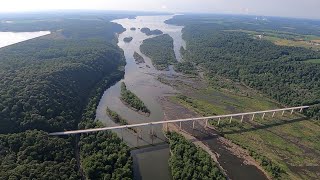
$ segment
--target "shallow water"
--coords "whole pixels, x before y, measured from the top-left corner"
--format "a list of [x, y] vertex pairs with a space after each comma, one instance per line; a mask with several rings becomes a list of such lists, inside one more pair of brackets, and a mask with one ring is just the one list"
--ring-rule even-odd
[[[150, 109], [151, 113], [149, 117], [141, 115], [127, 107], [119, 100], [120, 92], [120, 82], [106, 90], [98, 106], [96, 114], [96, 118], [102, 121], [108, 126], [113, 126], [117, 125], [106, 115], [106, 108], [108, 106], [112, 110], [117, 112], [131, 124], [136, 123], [150, 122], [163, 120], [164, 116], [162, 108], [157, 99], [166, 94], [177, 93], [174, 89], [157, 81], [157, 76], [162, 73], [175, 73], [172, 68], [166, 72], [156, 70], [153, 66], [150, 59], [140, 52], [140, 46], [143, 40], [155, 36], [147, 36], [139, 30], [144, 27], [150, 28], [151, 30], [158, 29], [171, 36], [174, 40], [174, 48], [177, 60], [181, 61], [180, 50], [181, 46], [185, 47], [185, 42], [182, 38], [182, 34], [181, 30], [184, 27], [165, 24], [164, 21], [174, 16], [139, 16], [135, 19], [121, 19], [113, 21], [123, 26], [127, 30], [119, 35], [119, 47], [123, 49], [127, 64], [125, 68], [125, 76], [123, 80], [126, 84], [128, 89], [135, 93], [146, 105]], [[135, 179], [152, 179], [156, 180], [171, 179], [168, 165], [169, 151], [168, 145], [163, 143], [166, 141], [163, 135], [161, 126], [156, 126], [154, 130], [157, 137], [151, 139], [150, 132], [150, 127], [140, 127], [142, 139], [138, 139], [136, 134], [129, 130], [115, 131], [119, 136], [123, 137], [124, 141], [131, 147], [142, 146], [147, 146], [154, 144], [153, 146], [131, 151], [134, 161], [134, 171]], [[145, 63], [137, 65], [133, 57], [134, 50], [144, 57]], [[126, 43], [122, 40], [126, 37], [134, 37], [130, 43]], [[129, 29], [133, 27], [137, 29], [134, 31]]]
[[52, 32], [48, 31], [39, 31], [37, 32], [0, 32], [0, 48], [14, 44], [31, 39], [46, 35], [50, 34]]

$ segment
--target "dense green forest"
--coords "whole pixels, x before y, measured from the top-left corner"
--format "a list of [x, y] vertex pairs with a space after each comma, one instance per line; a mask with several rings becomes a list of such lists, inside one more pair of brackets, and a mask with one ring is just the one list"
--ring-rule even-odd
[[[128, 146], [114, 133], [107, 131], [103, 131], [101, 132], [83, 135], [81, 135], [81, 139], [79, 143], [80, 149], [80, 155], [82, 167], [85, 175], [87, 179], [103, 179], [128, 180], [132, 179], [133, 175], [132, 168], [132, 159], [130, 155], [130, 150]], [[103, 127], [103, 125], [98, 122], [90, 121], [86, 121], [88, 122], [82, 123], [82, 127], [90, 128], [94, 128]]]
[[157, 29], [155, 30], [149, 30], [151, 29], [144, 27], [146, 28], [141, 28], [140, 32], [141, 30], [141, 32], [146, 34], [147, 36], [154, 35], [160, 35], [164, 33], [162, 31]]
[[[0, 14], [0, 31], [28, 32], [39, 31], [45, 31], [58, 32], [62, 34], [65, 38], [74, 39], [89, 39], [94, 38], [106, 40], [110, 42], [116, 40], [115, 33], [120, 33], [126, 30], [120, 25], [109, 21], [120, 18], [132, 18], [136, 16], [135, 13], [121, 13], [121, 14], [109, 12], [100, 12], [98, 11], [94, 12], [90, 12], [57, 12], [45, 14], [44, 13], [12, 14]], [[15, 22], [13, 23], [5, 23], [7, 20]]]
[[209, 154], [208, 154], [200, 148], [196, 147], [193, 143], [187, 140], [182, 136], [174, 132], [168, 132], [167, 136], [169, 140], [171, 155], [169, 161], [169, 167], [170, 165], [172, 175], [174, 180], [189, 179], [202, 179], [206, 180], [213, 179], [217, 179], [219, 180], [226, 179], [210, 156]]
[[[55, 36], [48, 36], [27, 41], [0, 49], [0, 167], [0, 177], [9, 177], [7, 179], [44, 179], [79, 179], [81, 175], [77, 162], [79, 155], [84, 175], [91, 179], [132, 179], [132, 162], [129, 149], [117, 136], [110, 132], [104, 132], [81, 136], [77, 147], [78, 138], [72, 137], [50, 137], [47, 132], [59, 131], [90, 127], [101, 127], [100, 123], [95, 120], [95, 111], [100, 98], [105, 89], [123, 77], [123, 71], [125, 63], [123, 53], [115, 44], [115, 34], [124, 30], [121, 26], [100, 19], [86, 20], [62, 18], [61, 21], [25, 21], [5, 26], [1, 26], [1, 30], [20, 31], [43, 30], [50, 30], [56, 33], [54, 28], [63, 29], [63, 36], [56, 39]], [[80, 155], [75, 150], [78, 146], [80, 150]]]
[[141, 52], [146, 55], [150, 57], [154, 66], [159, 70], [163, 70], [168, 68], [168, 66], [172, 64], [177, 62], [174, 51], [173, 46], [173, 41], [172, 37], [167, 34], [163, 34], [165, 35], [162, 35], [151, 38], [144, 40], [141, 46], [140, 47]]
[[215, 14], [217, 15], [209, 14], [186, 14], [184, 15], [178, 15], [173, 18], [166, 21], [166, 23], [184, 26], [187, 25], [187, 26], [192, 25], [194, 26], [199, 25], [213, 25], [211, 24], [219, 25], [221, 29], [236, 29], [251, 30], [261, 32], [267, 32], [265, 31], [274, 32], [288, 34], [293, 34], [297, 35], [301, 34], [306, 35], [313, 35], [320, 36], [320, 20], [306, 19], [283, 18], [279, 17], [266, 17], [239, 15], [223, 15]]
[[[209, 79], [214, 83], [215, 76], [225, 77], [243, 83], [248, 86], [261, 91], [280, 102], [289, 106], [308, 105], [313, 106], [308, 110], [307, 114], [312, 116], [320, 117], [320, 65], [304, 63], [304, 60], [320, 58], [320, 53], [309, 49], [297, 47], [278, 46], [269, 41], [257, 39], [244, 32], [226, 31], [234, 28], [238, 29], [243, 28], [253, 28], [251, 25], [245, 26], [243, 21], [237, 22], [211, 23], [198, 23], [188, 20], [189, 21], [183, 31], [183, 37], [187, 42], [187, 51], [183, 53], [186, 60], [204, 68]], [[255, 24], [257, 29], [265, 28], [266, 25]], [[309, 32], [307, 28], [305, 33]], [[298, 32], [304, 31], [300, 29]]]
[[177, 62], [179, 63], [175, 64], [174, 69], [175, 71], [185, 73], [183, 74], [196, 75], [198, 74], [197, 71], [197, 70], [194, 64], [189, 61], [184, 61], [182, 62]]
[[9, 134], [0, 134], [0, 179], [49, 179], [53, 180], [60, 179], [79, 179], [80, 177], [78, 174], [76, 160], [74, 154], [74, 150], [71, 138], [67, 139], [55, 137], [50, 137], [46, 132], [34, 130], [29, 130], [21, 133]]
[[81, 113], [83, 106], [86, 102], [87, 95], [96, 83], [119, 66], [119, 61], [122, 57], [121, 51], [112, 45], [100, 40], [55, 40], [37, 39], [17, 44], [0, 50], [1, 57], [0, 66], [1, 81], [0, 86], [0, 112], [1, 120], [0, 133], [20, 132], [29, 129], [37, 129], [47, 131], [61, 131], [67, 129], [74, 129]]
[[147, 114], [150, 114], [150, 110], [146, 107], [142, 100], [132, 92], [129, 90], [127, 88], [124, 82], [122, 82], [121, 85], [121, 97], [120, 97], [123, 102], [127, 104], [134, 109], [138, 111], [140, 111]]

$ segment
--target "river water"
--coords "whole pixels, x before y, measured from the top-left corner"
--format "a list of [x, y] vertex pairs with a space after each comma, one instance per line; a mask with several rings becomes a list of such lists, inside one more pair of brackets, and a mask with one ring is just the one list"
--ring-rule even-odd
[[40, 31], [38, 32], [0, 32], [0, 48], [14, 44], [31, 39], [46, 35], [50, 34], [52, 32], [48, 31]]
[[[106, 90], [98, 106], [96, 114], [96, 118], [103, 122], [108, 126], [113, 126], [117, 125], [106, 115], [106, 106], [120, 114], [123, 118], [127, 119], [129, 124], [146, 122], [159, 121], [164, 119], [164, 114], [158, 98], [164, 95], [176, 93], [174, 89], [157, 81], [157, 76], [162, 73], [173, 73], [172, 67], [170, 71], [157, 71], [153, 66], [150, 59], [140, 52], [140, 46], [143, 40], [155, 36], [148, 36], [141, 32], [140, 29], [146, 27], [150, 28], [151, 30], [158, 29], [171, 36], [174, 40], [174, 48], [177, 60], [181, 61], [180, 50], [181, 46], [185, 47], [185, 42], [182, 38], [182, 34], [181, 30], [184, 27], [165, 24], [164, 21], [173, 17], [172, 14], [168, 16], [139, 16], [134, 19], [120, 19], [112, 21], [123, 26], [127, 30], [118, 36], [119, 38], [118, 46], [123, 49], [127, 64], [125, 68], [125, 75], [123, 80]], [[134, 160], [134, 175], [135, 179], [149, 179], [158, 180], [171, 179], [168, 165], [169, 151], [168, 144], [165, 143], [165, 138], [162, 132], [162, 126], [157, 126], [154, 130], [156, 137], [150, 137], [150, 127], [140, 128], [142, 138], [138, 140], [137, 134], [129, 130], [115, 131], [130, 147], [145, 146], [131, 152]], [[120, 85], [122, 81], [126, 83], [128, 89], [135, 93], [146, 105], [150, 109], [151, 113], [149, 117], [141, 115], [127, 107], [119, 100], [120, 92]], [[142, 55], [145, 59], [145, 63], [137, 65], [133, 57], [135, 51]], [[130, 43], [126, 43], [122, 40], [126, 37], [134, 37]], [[129, 30], [134, 27], [137, 30]]]

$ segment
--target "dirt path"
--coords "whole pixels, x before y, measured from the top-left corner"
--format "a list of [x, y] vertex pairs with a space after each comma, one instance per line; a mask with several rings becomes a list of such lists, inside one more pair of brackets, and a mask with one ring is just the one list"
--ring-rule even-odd
[[[196, 122], [194, 130], [192, 122], [187, 122], [181, 123], [181, 128], [180, 132], [187, 138], [193, 141], [194, 143], [208, 152], [224, 171], [230, 179], [245, 179], [243, 180], [252, 179], [258, 180], [263, 179], [270, 179], [260, 166], [256, 162], [247, 152], [238, 146], [234, 144], [228, 140], [218, 135], [214, 129], [210, 128], [204, 128], [206, 122]], [[186, 118], [198, 116], [197, 114], [182, 106], [176, 103], [170, 101], [165, 97], [160, 99], [162, 105], [166, 115], [166, 119], [173, 119]], [[169, 130], [180, 130], [180, 124], [169, 125]]]

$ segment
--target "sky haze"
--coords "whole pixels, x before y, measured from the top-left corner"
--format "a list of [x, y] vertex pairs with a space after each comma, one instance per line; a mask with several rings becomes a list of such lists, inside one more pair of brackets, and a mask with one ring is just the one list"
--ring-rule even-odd
[[244, 14], [255, 15], [275, 16], [294, 17], [307, 18], [320, 19], [320, 13], [319, 9], [320, 5], [320, 0], [8, 0], [1, 0], [0, 12], [15, 12], [38, 11], [72, 9], [95, 10], [119, 10], [142, 11], [155, 11], [180, 13], [183, 12], [208, 13]]

